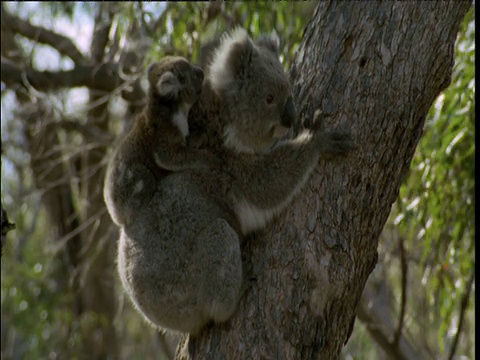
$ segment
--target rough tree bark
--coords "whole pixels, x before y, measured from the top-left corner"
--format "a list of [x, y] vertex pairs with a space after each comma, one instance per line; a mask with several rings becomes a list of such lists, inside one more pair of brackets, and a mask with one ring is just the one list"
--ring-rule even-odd
[[455, 38], [460, 23], [471, 4], [470, 0], [445, 2], [320, 2], [306, 31], [291, 72], [294, 92], [300, 114], [308, 121], [318, 107], [331, 116], [325, 123], [330, 128], [341, 126], [350, 129], [358, 145], [357, 150], [345, 158], [330, 162], [321, 161], [306, 188], [285, 214], [262, 234], [252, 237], [243, 251], [245, 267], [256, 281], [243, 298], [233, 319], [225, 324], [210, 327], [196, 339], [185, 336], [177, 351], [176, 359], [337, 359], [351, 332], [357, 308], [366, 280], [376, 264], [378, 238], [410, 165], [415, 148], [421, 136], [426, 115], [436, 96], [449, 84], [452, 70]]

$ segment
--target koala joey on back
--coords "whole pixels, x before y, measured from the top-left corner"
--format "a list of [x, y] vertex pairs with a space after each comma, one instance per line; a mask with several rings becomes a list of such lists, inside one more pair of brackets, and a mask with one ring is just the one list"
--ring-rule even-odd
[[347, 133], [314, 131], [306, 132], [294, 140], [278, 142], [295, 121], [296, 114], [290, 85], [278, 58], [278, 43], [273, 37], [263, 36], [254, 42], [244, 29], [239, 28], [223, 37], [213, 55], [199, 101], [191, 110], [192, 122], [200, 134], [205, 131], [207, 140], [195, 143], [213, 151], [223, 162], [222, 167], [208, 170], [194, 169], [171, 173], [161, 181], [149, 203], [139, 210], [138, 220], [122, 228], [119, 242], [118, 269], [124, 287], [139, 311], [154, 325], [163, 328], [196, 334], [210, 321], [220, 323], [229, 319], [235, 311], [240, 297], [243, 279], [240, 245], [246, 234], [263, 228], [288, 205], [306, 182], [319, 159], [345, 154], [353, 145]]
[[143, 206], [151, 197], [155, 190], [157, 183], [170, 172], [194, 168], [209, 168], [218, 165], [218, 159], [203, 150], [196, 150], [187, 146], [185, 139], [189, 132], [187, 118], [190, 107], [198, 100], [201, 92], [204, 75], [200, 68], [191, 64], [185, 59], [181, 57], [166, 57], [150, 66], [147, 72], [149, 85], [147, 104], [143, 112], [138, 115], [131, 130], [115, 151], [107, 169], [104, 191], [104, 197], [110, 214], [115, 223], [120, 226], [127, 224], [133, 220], [139, 207]]

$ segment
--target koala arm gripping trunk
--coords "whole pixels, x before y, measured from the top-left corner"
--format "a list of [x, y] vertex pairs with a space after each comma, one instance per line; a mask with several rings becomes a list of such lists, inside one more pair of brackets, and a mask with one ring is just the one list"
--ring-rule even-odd
[[233, 209], [240, 223], [243, 235], [264, 228], [269, 221], [286, 207], [301, 190], [321, 157], [327, 159], [342, 155], [352, 149], [353, 145], [349, 134], [340, 132], [323, 132], [317, 131], [313, 134], [307, 131], [293, 140], [281, 144], [266, 154], [258, 155], [242, 154], [235, 157], [240, 158], [231, 169], [234, 181], [231, 191]]

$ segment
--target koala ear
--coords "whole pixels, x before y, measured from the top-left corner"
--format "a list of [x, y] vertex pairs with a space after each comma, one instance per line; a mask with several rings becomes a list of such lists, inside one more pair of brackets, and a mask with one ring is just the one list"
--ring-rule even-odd
[[209, 67], [209, 76], [212, 87], [214, 91], [218, 92], [226, 88], [247, 70], [253, 59], [254, 50], [254, 45], [245, 29], [238, 27], [232, 32], [223, 37], [220, 45], [215, 52]]
[[279, 53], [279, 44], [280, 42], [278, 37], [276, 33], [273, 33], [269, 35], [260, 35], [256, 42], [257, 46], [263, 47], [271, 51], [278, 57]]
[[160, 96], [164, 97], [177, 98], [179, 93], [181, 89], [181, 85], [176, 76], [171, 72], [167, 71], [160, 77], [155, 85], [157, 91]]
[[227, 61], [227, 65], [230, 71], [233, 76], [237, 76], [243, 74], [247, 70], [253, 59], [254, 46], [250, 38], [247, 38], [245, 42], [238, 42], [233, 44], [228, 55]]

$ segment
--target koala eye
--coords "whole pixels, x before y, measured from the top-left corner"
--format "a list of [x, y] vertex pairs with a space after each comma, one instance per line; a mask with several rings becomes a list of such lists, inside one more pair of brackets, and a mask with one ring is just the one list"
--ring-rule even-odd
[[274, 99], [273, 95], [269, 94], [266, 99], [267, 104], [272, 104], [274, 100]]

